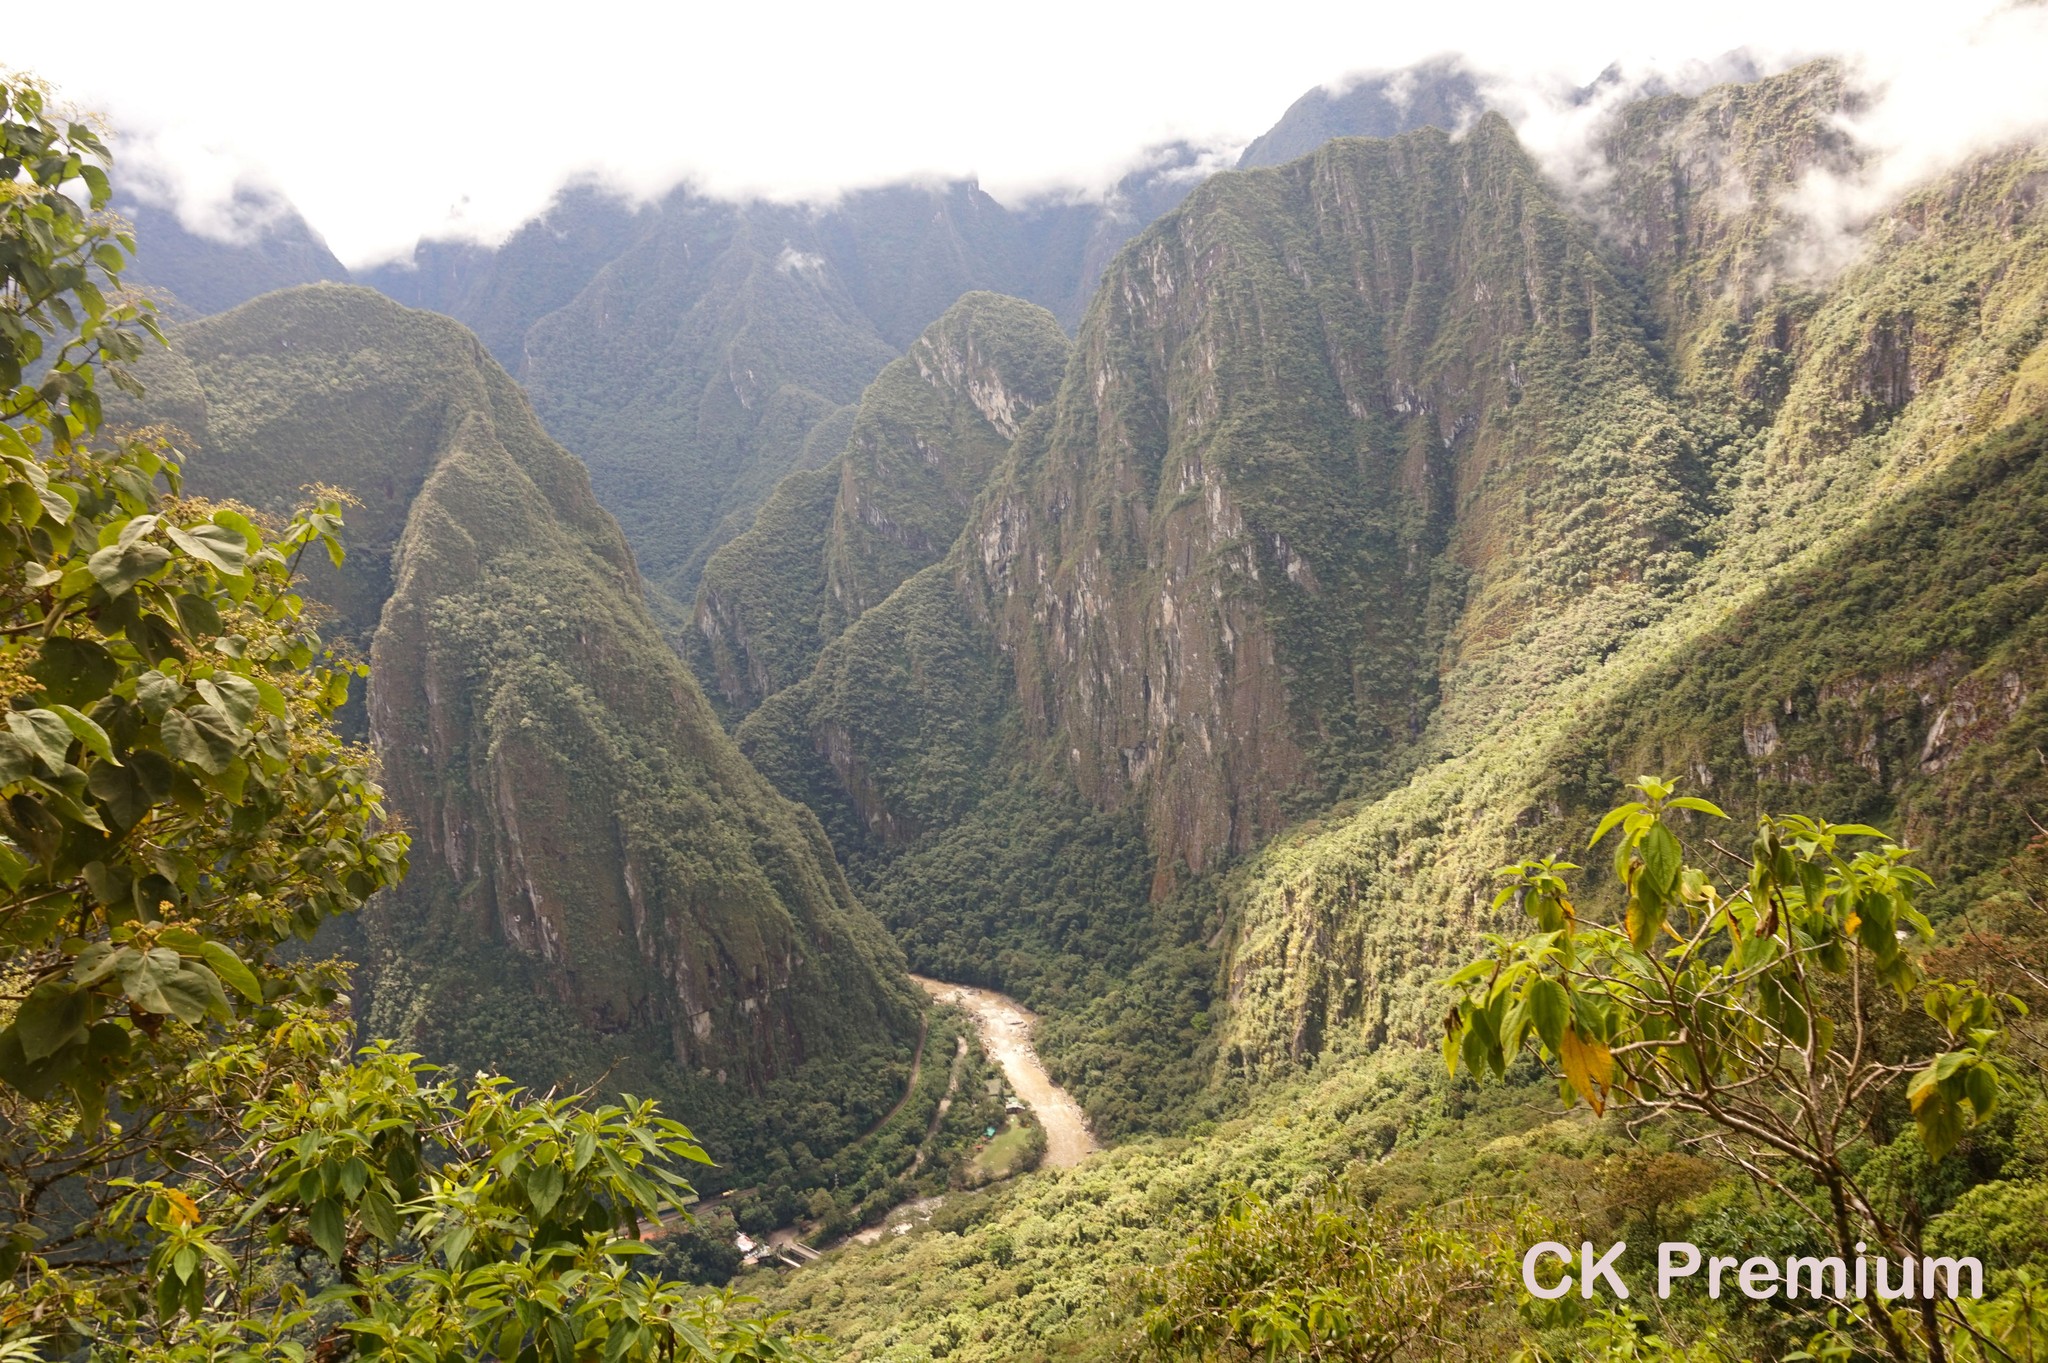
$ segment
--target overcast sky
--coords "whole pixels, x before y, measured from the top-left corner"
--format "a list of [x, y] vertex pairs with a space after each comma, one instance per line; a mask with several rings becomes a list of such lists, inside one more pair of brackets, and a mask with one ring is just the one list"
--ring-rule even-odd
[[[239, 176], [281, 189], [352, 266], [406, 253], [420, 234], [498, 237], [536, 210], [566, 178], [591, 171], [642, 194], [689, 179], [712, 191], [806, 198], [910, 174], [974, 175], [1002, 198], [1060, 183], [1099, 187], [1147, 145], [1178, 136], [1234, 145], [1258, 135], [1307, 88], [1451, 50], [1541, 88], [1589, 80], [1611, 62], [1668, 69], [1745, 46], [1771, 64], [1829, 51], [1850, 56], [1894, 94], [1859, 132], [1915, 175], [1962, 151], [2048, 122], [2048, 7], [1997, 0], [1750, 0], [1516, 3], [1247, 0], [1234, 4], [1120, 4], [1110, 0], [1025, 0], [1021, 3], [549, 4], [355, 3], [331, 6], [118, 0], [94, 6], [92, 24], [12, 25], [4, 61], [39, 74], [113, 122], [130, 165], [161, 167], [194, 225]], [[1542, 121], [1535, 101], [1531, 138], [1569, 139], [1569, 121]]]

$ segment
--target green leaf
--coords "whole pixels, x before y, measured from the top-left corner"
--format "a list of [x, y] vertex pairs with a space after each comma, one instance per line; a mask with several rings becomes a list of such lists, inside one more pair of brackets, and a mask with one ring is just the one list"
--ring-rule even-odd
[[1569, 1010], [1569, 999], [1563, 986], [1549, 977], [1540, 977], [1530, 987], [1528, 995], [1528, 1010], [1531, 1021], [1543, 1043], [1554, 1054], [1560, 1053]]
[[1996, 1105], [1998, 1096], [1998, 1082], [1996, 1074], [1989, 1065], [1980, 1063], [1968, 1071], [1964, 1079], [1965, 1094], [1978, 1122], [1990, 1116]]
[[183, 699], [186, 693], [183, 687], [163, 673], [152, 670], [140, 675], [136, 680], [136, 698], [146, 714], [153, 718], [160, 718], [173, 706]]
[[75, 706], [89, 705], [108, 693], [119, 674], [119, 664], [107, 649], [95, 642], [63, 636], [55, 636], [41, 641], [39, 658], [28, 669], [50, 701]]
[[108, 736], [99, 724], [69, 705], [57, 704], [49, 708], [58, 715], [74, 738], [103, 761], [117, 766], [121, 765], [115, 756]]
[[288, 719], [288, 707], [282, 690], [272, 683], [260, 677], [250, 679], [256, 690], [262, 710], [280, 719]]
[[[175, 1010], [163, 987], [166, 982], [183, 972], [183, 960], [176, 951], [161, 947], [154, 947], [145, 952], [122, 952], [117, 963], [123, 995], [133, 1006], [149, 1013], [172, 1015]], [[191, 1020], [196, 1021], [205, 1014], [202, 1007]]]
[[72, 739], [71, 729], [63, 717], [48, 709], [8, 711], [6, 722], [9, 731], [26, 749], [54, 772], [68, 766], [68, 754]]
[[183, 962], [181, 968], [162, 977], [159, 982], [160, 992], [169, 1005], [171, 1014], [188, 1023], [196, 1024], [209, 1016], [223, 1020], [231, 1015], [231, 1009], [220, 981], [208, 967], [192, 962]]
[[161, 730], [164, 749], [175, 759], [212, 775], [224, 774], [239, 748], [238, 738], [229, 725], [226, 717], [210, 705], [202, 704], [188, 708], [168, 710], [162, 717]]
[[220, 980], [252, 1003], [260, 1004], [263, 1000], [263, 990], [253, 971], [227, 945], [208, 939], [200, 944], [198, 953]]
[[0, 732], [0, 785], [11, 785], [31, 775], [35, 769], [35, 757], [33, 752], [13, 736], [11, 732]]
[[88, 560], [87, 567], [93, 577], [110, 596], [119, 596], [164, 566], [173, 557], [167, 549], [146, 542], [137, 541], [126, 544], [117, 544], [98, 550]]
[[243, 731], [262, 703], [261, 693], [251, 680], [236, 673], [222, 671], [195, 683], [196, 689], [211, 703], [232, 721], [238, 733]]
[[315, 1243], [333, 1263], [339, 1264], [343, 1258], [345, 1246], [343, 1213], [340, 1204], [334, 1198], [324, 1198], [313, 1203], [308, 1213], [308, 1230]]
[[216, 606], [206, 598], [194, 593], [183, 593], [176, 597], [173, 604], [180, 623], [186, 634], [195, 638], [221, 634], [223, 627], [222, 619]]
[[364, 1192], [357, 1207], [365, 1229], [378, 1240], [387, 1245], [395, 1243], [399, 1237], [399, 1224], [394, 1205], [389, 1197], [378, 1188], [370, 1187]]
[[564, 1187], [563, 1172], [557, 1164], [547, 1163], [532, 1168], [526, 1174], [525, 1185], [528, 1196], [533, 1206], [536, 1217], [544, 1219], [559, 1199]]
[[1600, 821], [1587, 846], [1595, 846], [1610, 831], [1630, 815], [1641, 810], [1643, 806], [1639, 803], [1632, 802], [1609, 811]]
[[211, 518], [214, 525], [230, 530], [241, 537], [244, 549], [250, 554], [260, 549], [262, 542], [261, 533], [255, 525], [240, 513], [226, 508], [214, 512]]
[[1713, 803], [1697, 797], [1685, 796], [1669, 800], [1664, 808], [1671, 809], [1685, 809], [1704, 813], [1722, 819], [1728, 819], [1728, 815]]
[[1682, 851], [1676, 838], [1665, 825], [1660, 822], [1651, 825], [1642, 838], [1641, 849], [1645, 865], [1644, 875], [1651, 880], [1660, 901], [1667, 901], [1676, 889], [1678, 876], [1682, 866]]
[[135, 948], [102, 941], [90, 944], [80, 953], [74, 964], [72, 974], [74, 980], [82, 986], [91, 986], [120, 969], [125, 969], [127, 960], [140, 954]]
[[237, 529], [222, 525], [202, 523], [189, 529], [166, 525], [165, 530], [175, 545], [187, 553], [206, 562], [226, 575], [239, 576], [247, 570], [248, 548], [243, 534]]
[[86, 989], [58, 981], [46, 981], [32, 990], [22, 1002], [12, 1028], [19, 1039], [24, 1058], [32, 1062], [47, 1058], [67, 1046], [85, 1039], [91, 1016], [91, 997]]

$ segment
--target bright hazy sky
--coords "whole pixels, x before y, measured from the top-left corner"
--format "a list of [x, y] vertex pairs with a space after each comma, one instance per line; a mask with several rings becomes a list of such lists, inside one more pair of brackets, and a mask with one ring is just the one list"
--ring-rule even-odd
[[[1121, 4], [1111, 0], [928, 3], [486, 4], [360, 0], [345, 6], [113, 0], [93, 7], [91, 24], [14, 25], [1, 60], [55, 82], [65, 96], [112, 119], [129, 167], [156, 166], [194, 226], [239, 177], [279, 188], [353, 266], [405, 253], [420, 234], [501, 237], [575, 174], [595, 172], [636, 193], [655, 193], [687, 178], [712, 191], [807, 198], [905, 175], [974, 175], [1001, 197], [1059, 184], [1101, 186], [1146, 145], [1175, 137], [1238, 145], [1263, 131], [1308, 87], [1454, 50], [1539, 92], [1589, 80], [1612, 61], [1634, 71], [1675, 68], [1744, 47], [1772, 66], [1809, 54], [1843, 53], [1893, 93], [1857, 132], [1912, 174], [1996, 139], [2048, 125], [2048, 6], [1991, 0], [1654, 0], [1528, 3], [1242, 0], [1238, 3]], [[1536, 98], [1524, 133], [1567, 160], [1572, 121], [1544, 115]]]

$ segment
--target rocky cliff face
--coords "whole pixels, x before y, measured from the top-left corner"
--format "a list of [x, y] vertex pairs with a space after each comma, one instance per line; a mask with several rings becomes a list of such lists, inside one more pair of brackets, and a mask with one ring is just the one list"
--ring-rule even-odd
[[2030, 833], [2016, 809], [2041, 798], [2042, 655], [2030, 603], [2039, 590], [2039, 425], [2014, 427], [2042, 409], [2048, 309], [2042, 153], [2024, 148], [1975, 162], [1898, 204], [1856, 236], [1860, 259], [1831, 273], [1789, 272], [1806, 226], [1789, 211], [1782, 189], [1839, 150], [1783, 108], [1742, 135], [1722, 114], [1808, 92], [1824, 110], [1840, 92], [1813, 70], [1759, 91], [1723, 91], [1662, 109], [1669, 140], [1651, 169], [1725, 160], [1715, 182], [1779, 187], [1758, 204], [1652, 247], [1624, 223], [1621, 248], [1638, 249], [1664, 301], [1646, 306], [1684, 366], [1670, 383], [1706, 445], [1711, 515], [1677, 590], [1636, 603], [1633, 629], [1560, 653], [1541, 631], [1519, 633], [1509, 657], [1521, 676], [1444, 733], [1448, 755], [1378, 801], [1262, 850], [1247, 869], [1233, 908], [1231, 1065], [1258, 1074], [1320, 1049], [1339, 1028], [1373, 1037], [1427, 1035], [1430, 1001], [1419, 981], [1485, 924], [1489, 868], [1517, 856], [1581, 842], [1594, 817], [1638, 771], [1678, 773], [1743, 818], [1762, 806], [1872, 821], [1913, 838], [1952, 885], [1998, 864]]
[[[1057, 398], [1023, 427], [943, 568], [965, 620], [939, 627], [935, 578], [849, 636], [792, 697], [749, 720], [741, 741], [811, 803], [851, 798], [858, 828], [893, 845], [942, 816], [909, 752], [926, 732], [951, 756], [995, 751], [990, 724], [1013, 725], [1019, 761], [1105, 811], [1140, 810], [1156, 868], [1154, 894], [1253, 849], [1306, 808], [1395, 786], [1419, 759], [1439, 712], [1471, 717], [1499, 706], [1510, 641], [1569, 632], [1579, 648], [1610, 648], [1640, 608], [1683, 576], [1706, 513], [1700, 438], [1672, 406], [1630, 293], [1610, 269], [1591, 225], [1567, 209], [1497, 117], [1458, 140], [1431, 128], [1388, 141], [1339, 141], [1286, 168], [1216, 177], [1118, 257], [1082, 329]], [[919, 667], [896, 716], [873, 715], [849, 668], [922, 648], [935, 657], [986, 656], [944, 683]], [[975, 721], [940, 722], [933, 696], [974, 696]], [[985, 688], [999, 675], [1011, 692], [990, 720]]]
[[[313, 478], [360, 491], [348, 568], [313, 585], [369, 650], [369, 727], [395, 804], [415, 832], [414, 875], [370, 916], [373, 1016], [412, 1023], [416, 1045], [491, 1060], [527, 1077], [564, 1078], [622, 1056], [672, 1092], [709, 1079], [753, 1089], [862, 1046], [900, 1047], [915, 1030], [916, 1007], [895, 952], [851, 895], [814, 817], [778, 797], [726, 739], [694, 681], [655, 634], [624, 539], [591, 494], [585, 470], [542, 432], [517, 388], [461, 326], [356, 289], [331, 287], [278, 294], [180, 331], [167, 383], [195, 437], [192, 485], [278, 506]], [[568, 1028], [552, 1038], [519, 1036], [519, 1021], [537, 995]]]
[[[2020, 454], [1981, 444], [2048, 400], [2048, 307], [2038, 151], [1988, 156], [1901, 203], [1849, 241], [1825, 238], [1789, 197], [1810, 176], [1858, 173], [1830, 118], [1849, 98], [1837, 70], [1815, 65], [1764, 81], [1630, 107], [1608, 132], [1609, 170], [1592, 185], [1551, 186], [1496, 118], [1467, 132], [1332, 143], [1286, 167], [1213, 178], [1121, 253], [1081, 328], [1059, 396], [1025, 423], [953, 550], [827, 646], [814, 673], [749, 716], [739, 737], [775, 781], [819, 808], [843, 846], [919, 846], [998, 787], [1049, 783], [1144, 824], [1156, 895], [1230, 858], [1223, 1065], [1254, 1077], [1321, 1050], [1337, 1033], [1423, 1037], [1432, 971], [1484, 924], [1491, 869], [1519, 853], [1567, 844], [1639, 769], [1688, 773], [1733, 807], [1759, 800], [1893, 822], [1927, 840], [1934, 863], [1965, 877], [2004, 856], [2024, 830], [1970, 806], [2010, 798], [2026, 744], [2039, 742], [2040, 655], [2020, 622], [2039, 556], [2024, 532], [1986, 510], [2032, 497]], [[1859, 627], [1888, 645], [1800, 650], [1835, 627], [1822, 602], [1862, 599]], [[1899, 559], [1919, 517], [1942, 529], [1935, 578]], [[1767, 669], [1737, 666], [1774, 629]], [[1942, 622], [1968, 600], [1966, 639]]]
[[1020, 300], [986, 292], [963, 296], [867, 388], [839, 456], [821, 470], [791, 475], [771, 496], [749, 529], [719, 550], [706, 565], [696, 604], [691, 659], [737, 717], [808, 673], [824, 645], [918, 570], [939, 560], [957, 537], [972, 504], [1024, 419], [1052, 396], [1064, 367], [1068, 342], [1049, 313]]
[[[1014, 662], [1021, 714], [1089, 799], [1108, 809], [1142, 801], [1162, 878], [1252, 849], [1301, 807], [1397, 776], [1439, 699], [1442, 679], [1468, 675], [1548, 604], [1591, 591], [1635, 592], [1669, 578], [1698, 519], [1694, 445], [1664, 403], [1627, 294], [1603, 264], [1589, 227], [1564, 212], [1503, 122], [1490, 118], [1459, 142], [1431, 129], [1386, 142], [1338, 142], [1282, 170], [1218, 177], [1134, 245], [1106, 277], [1050, 423], [1017, 453], [962, 545], [972, 607]], [[1634, 458], [1613, 449], [1613, 426], [1636, 421]]]

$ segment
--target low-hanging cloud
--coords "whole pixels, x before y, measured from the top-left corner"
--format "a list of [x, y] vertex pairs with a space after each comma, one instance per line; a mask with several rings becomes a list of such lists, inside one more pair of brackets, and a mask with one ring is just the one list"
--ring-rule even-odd
[[1876, 96], [1845, 128], [1869, 153], [1862, 176], [1802, 188], [1801, 212], [1849, 231], [1891, 196], [1959, 156], [2041, 125], [2044, 11], [1985, 0], [1891, 10], [1851, 0], [1725, 0], [1711, 7], [1645, 6], [1638, 0], [1584, 0], [1567, 8], [1462, 0], [1425, 7], [1357, 0], [1272, 0], [1250, 26], [1233, 3], [1103, 6], [1096, 0], [1045, 0], [1028, 14], [900, 0], [883, 10], [795, 0], [768, 12], [728, 6], [614, 6], [603, 24], [557, 26], [540, 43], [512, 10], [363, 0], [345, 9], [214, 0], [202, 25], [178, 7], [108, 0], [105, 44], [81, 47], [60, 31], [11, 34], [10, 57], [110, 115], [120, 135], [125, 177], [144, 167], [190, 227], [221, 236], [261, 226], [238, 201], [269, 188], [296, 207], [350, 266], [407, 256], [421, 235], [496, 241], [542, 210], [564, 183], [591, 178], [638, 200], [685, 183], [719, 196], [823, 201], [848, 188], [902, 179], [975, 177], [1006, 202], [1047, 195], [1109, 196], [1149, 148], [1184, 144], [1210, 152], [1200, 174], [1264, 131], [1304, 89], [1352, 70], [1393, 71], [1445, 50], [1461, 52], [1556, 174], [1597, 174], [1588, 133], [1602, 111], [1649, 81], [1689, 88], [1723, 74], [1719, 54], [1744, 49], [1761, 70], [1838, 54]]
[[1790, 266], [1808, 274], [1825, 275], [1852, 261], [1866, 226], [1903, 196], [1973, 157], [2048, 136], [2048, 6], [2011, 5], [1957, 29], [1931, 28], [1911, 51], [1862, 54], [1849, 60], [1849, 75], [1859, 96], [1836, 120], [1858, 154], [1854, 166], [1814, 166], [1781, 204], [1805, 228]]

